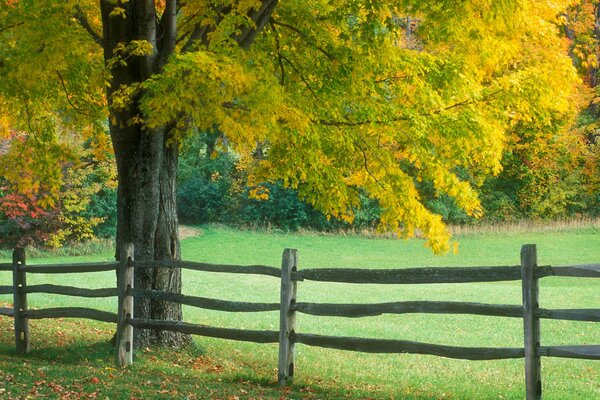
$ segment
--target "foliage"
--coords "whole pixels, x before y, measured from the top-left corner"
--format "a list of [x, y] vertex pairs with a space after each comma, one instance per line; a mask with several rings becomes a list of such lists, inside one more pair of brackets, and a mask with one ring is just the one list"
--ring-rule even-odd
[[[448, 249], [449, 234], [442, 221], [419, 192], [419, 182], [430, 182], [437, 198], [449, 198], [469, 216], [480, 216], [481, 206], [474, 186], [455, 172], [466, 167], [477, 185], [487, 174], [499, 172], [506, 132], [523, 122], [541, 129], [553, 120], [571, 119], [574, 104], [570, 100], [575, 74], [558, 33], [559, 16], [572, 1], [542, 2], [536, 0], [492, 1], [340, 1], [187, 1], [177, 8], [177, 31], [169, 31], [171, 0], [163, 2], [111, 1], [76, 1], [3, 1], [0, 13], [0, 40], [7, 44], [0, 49], [0, 97], [3, 110], [14, 116], [9, 125], [39, 136], [38, 151], [46, 148], [57, 134], [55, 126], [64, 125], [97, 133], [109, 110], [111, 127], [140, 126], [146, 134], [179, 127], [168, 143], [175, 145], [190, 126], [204, 131], [219, 128], [239, 156], [247, 158], [261, 144], [265, 156], [248, 164], [250, 186], [279, 183], [298, 192], [299, 197], [331, 217], [349, 223], [355, 219], [364, 193], [381, 207], [379, 228], [411, 237], [417, 228], [429, 238], [428, 244], [438, 253]], [[171, 33], [147, 41], [136, 38], [129, 42], [102, 41], [100, 23], [113, 27], [131, 18], [135, 6], [149, 6], [155, 30], [135, 25], [144, 36], [150, 32]], [[136, 70], [135, 78], [105, 90], [106, 82]], [[146, 77], [144, 65], [160, 65], [158, 72]], [[206, 192], [197, 201], [205, 204], [214, 195]], [[49, 125], [50, 115], [61, 123]], [[50, 188], [57, 191], [61, 186], [55, 181]]]
[[20, 134], [13, 131], [10, 137], [3, 142], [4, 150], [0, 155], [0, 168], [4, 168], [1, 182], [3, 187], [0, 193], [0, 242], [5, 246], [42, 244], [57, 248], [67, 241], [81, 241], [93, 238], [99, 225], [110, 215], [110, 209], [98, 209], [92, 201], [104, 191], [114, 190], [114, 173], [111, 161], [106, 157], [100, 158], [95, 155], [90, 143], [86, 144], [77, 143], [78, 138], [64, 132], [53, 148], [64, 157], [58, 174], [52, 180], [52, 185], [60, 185], [58, 193], [50, 188], [44, 176], [46, 158], [34, 152], [34, 148], [25, 146], [25, 142], [36, 139], [24, 134]]
[[214, 148], [219, 135], [213, 133], [205, 132], [194, 137], [187, 141], [182, 151], [179, 163], [179, 170], [177, 194], [179, 217], [182, 222], [189, 223], [196, 223], [221, 222], [233, 208], [230, 203], [231, 199], [230, 193], [234, 172], [235, 158], [228, 154], [217, 154]]
[[[297, 230], [301, 228], [313, 229], [325, 231], [348, 226], [346, 222], [327, 218], [313, 207], [300, 199], [296, 190], [285, 188], [281, 182], [266, 183], [259, 185], [262, 196], [258, 194], [256, 189], [246, 186], [247, 172], [243, 161], [231, 153], [213, 150], [218, 146], [219, 134], [213, 133], [203, 133], [187, 139], [183, 148], [181, 156], [177, 198], [180, 221], [187, 223], [207, 223], [214, 222], [230, 224], [235, 226], [272, 227], [287, 230]], [[363, 194], [361, 198], [363, 205], [356, 215], [353, 226], [359, 228], [367, 226], [374, 229], [380, 214], [376, 204], [367, 204], [370, 200]]]
[[485, 211], [486, 219], [493, 221], [513, 221], [523, 218], [546, 220], [571, 217], [577, 214], [594, 214], [596, 208], [597, 168], [598, 155], [593, 144], [593, 134], [598, 120], [594, 117], [593, 92], [589, 89], [596, 85], [598, 39], [595, 25], [598, 1], [574, 1], [561, 17], [569, 53], [583, 80], [577, 87], [577, 94], [570, 100], [579, 105], [580, 116], [549, 113], [541, 114], [531, 120], [522, 120], [512, 125], [507, 138], [507, 144], [502, 161], [502, 172], [496, 177], [488, 177], [480, 191]]

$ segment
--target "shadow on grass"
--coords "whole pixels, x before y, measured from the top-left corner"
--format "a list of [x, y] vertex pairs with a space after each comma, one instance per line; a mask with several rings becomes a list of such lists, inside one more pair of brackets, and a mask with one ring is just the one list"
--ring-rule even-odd
[[1, 368], [15, 376], [21, 390], [32, 390], [43, 379], [68, 388], [78, 382], [89, 386], [89, 393], [95, 393], [99, 389], [93, 385], [96, 379], [102, 383], [102, 394], [112, 399], [144, 398], [161, 399], [176, 398], [205, 399], [389, 399], [426, 400], [440, 398], [432, 393], [427, 393], [415, 388], [398, 386], [394, 389], [370, 385], [366, 383], [357, 383], [350, 386], [341, 386], [334, 381], [326, 381], [305, 377], [286, 387], [280, 387], [276, 380], [276, 370], [248, 365], [238, 366], [229, 365], [227, 359], [215, 360], [206, 355], [203, 348], [194, 346], [178, 351], [163, 349], [147, 349], [138, 353], [132, 367], [121, 370], [115, 369], [115, 348], [106, 341], [81, 341], [60, 346], [52, 345], [41, 347], [39, 343], [30, 353], [24, 356], [17, 355], [13, 347], [0, 342]]
[[31, 362], [40, 363], [53, 361], [52, 362], [68, 365], [80, 365], [91, 361], [102, 363], [106, 366], [114, 366], [116, 359], [116, 350], [109, 342], [82, 342], [80, 343], [72, 343], [62, 346], [55, 346], [55, 345], [44, 347], [37, 346], [32, 348], [28, 354], [24, 355], [18, 355], [13, 347], [6, 346], [4, 343], [0, 344], [0, 352], [5, 357]]

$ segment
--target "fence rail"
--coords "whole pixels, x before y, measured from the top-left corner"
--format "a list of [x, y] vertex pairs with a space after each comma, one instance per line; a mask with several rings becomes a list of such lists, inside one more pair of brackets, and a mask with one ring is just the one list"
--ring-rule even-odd
[[163, 260], [159, 261], [132, 261], [131, 266], [135, 268], [154, 268], [158, 267], [179, 268], [198, 271], [222, 273], [244, 274], [265, 275], [280, 278], [281, 274], [280, 269], [274, 267], [261, 265], [248, 265], [244, 266], [238, 265], [224, 265], [185, 261], [172, 261]]
[[524, 348], [499, 348], [477, 347], [465, 347], [449, 346], [401, 340], [379, 339], [347, 337], [340, 337], [298, 333], [293, 336], [293, 341], [312, 346], [371, 353], [405, 353], [435, 355], [450, 358], [470, 360], [495, 360], [500, 359], [523, 358], [524, 354]]
[[[585, 265], [578, 265], [568, 266], [552, 267], [552, 271], [554, 276], [562, 276], [569, 277], [596, 278], [600, 277], [600, 264], [587, 264]], [[536, 274], [536, 276], [541, 277], [540, 275]]]
[[120, 263], [112, 262], [104, 262], [102, 263], [89, 263], [85, 264], [81, 263], [67, 264], [55, 264], [27, 266], [20, 267], [20, 269], [27, 273], [40, 274], [54, 274], [77, 273], [103, 272], [110, 271], [115, 271], [118, 267]]
[[24, 288], [24, 292], [28, 294], [33, 293], [43, 293], [65, 295], [71, 296], [92, 298], [113, 297], [118, 295], [118, 288], [107, 288], [91, 289], [49, 284], [42, 284], [40, 285], [32, 285]]
[[[259, 343], [279, 343], [279, 384], [286, 384], [293, 378], [295, 367], [295, 344], [372, 353], [404, 353], [425, 354], [467, 360], [525, 359], [525, 376], [527, 399], [541, 399], [541, 357], [553, 357], [600, 360], [600, 345], [556, 346], [540, 346], [540, 319], [600, 322], [600, 309], [545, 309], [538, 307], [539, 279], [551, 276], [593, 278], [600, 278], [600, 264], [554, 266], [538, 266], [535, 245], [525, 245], [521, 250], [521, 266], [446, 267], [379, 270], [375, 269], [319, 268], [298, 270], [296, 250], [285, 249], [281, 268], [262, 265], [223, 265], [184, 261], [134, 261], [132, 244], [121, 249], [120, 262], [27, 266], [23, 249], [15, 249], [12, 264], [0, 264], [0, 271], [13, 271], [13, 286], [0, 286], [0, 294], [13, 294], [13, 308], [0, 308], [0, 315], [14, 318], [16, 349], [21, 355], [29, 350], [29, 319], [56, 318], [84, 318], [117, 324], [117, 364], [123, 366], [133, 363], [133, 329], [165, 330], [210, 337]], [[524, 348], [469, 347], [451, 346], [402, 340], [329, 336], [297, 332], [296, 319], [298, 313], [319, 316], [357, 318], [393, 314], [423, 313], [428, 314], [465, 314], [523, 319], [524, 333]], [[521, 305], [447, 301], [407, 301], [366, 304], [317, 303], [297, 301], [297, 285], [303, 281], [312, 281], [363, 284], [422, 284], [521, 281], [523, 296]], [[261, 303], [230, 301], [154, 290], [143, 290], [132, 287], [136, 268], [183, 268], [195, 271], [272, 276], [281, 280], [280, 303]], [[229, 312], [252, 312], [279, 311], [280, 317], [279, 331], [224, 328], [174, 321], [140, 319], [133, 316], [133, 299], [149, 299], [177, 303], [199, 308]], [[50, 284], [26, 285], [26, 274], [53, 274], [99, 272], [118, 272], [117, 287], [92, 289]], [[119, 297], [118, 313], [79, 307], [67, 307], [32, 310], [27, 309], [27, 294], [42, 293], [91, 298]]]
[[14, 317], [14, 312], [13, 308], [0, 308], [0, 315], [12, 317]]
[[34, 310], [29, 310], [22, 313], [22, 318], [33, 319], [41, 319], [76, 318], [89, 319], [103, 322], [116, 323], [117, 321], [117, 314], [99, 310], [80, 307], [62, 307], [58, 308], [53, 308]]
[[417, 313], [440, 314], [469, 314], [491, 316], [497, 316], [522, 318], [523, 314], [523, 307], [516, 305], [502, 305], [461, 302], [419, 301], [408, 301], [404, 302], [393, 302], [370, 304], [351, 304], [329, 303], [296, 303], [290, 308], [295, 311], [318, 316], [326, 316], [347, 317], [354, 318], [359, 317], [376, 316], [384, 314], [400, 314]]
[[251, 312], [276, 311], [280, 309], [280, 303], [258, 303], [230, 301], [201, 297], [189, 296], [181, 294], [161, 291], [136, 289], [132, 288], [127, 291], [127, 295], [137, 298], [141, 298], [171, 302], [195, 307], [199, 308], [230, 312]]
[[279, 339], [279, 331], [237, 329], [231, 328], [222, 328], [188, 323], [177, 321], [165, 321], [137, 319], [133, 318], [127, 320], [127, 323], [138, 329], [145, 329], [164, 330], [197, 335], [218, 338], [259, 343], [277, 343]]

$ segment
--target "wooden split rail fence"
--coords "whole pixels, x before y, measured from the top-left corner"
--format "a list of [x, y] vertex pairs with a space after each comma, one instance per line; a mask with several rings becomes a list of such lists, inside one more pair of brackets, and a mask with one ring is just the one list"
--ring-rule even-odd
[[[159, 329], [218, 338], [261, 343], [279, 343], [279, 359], [278, 380], [281, 385], [289, 383], [294, 374], [294, 346], [299, 343], [312, 346], [372, 353], [405, 353], [426, 354], [459, 359], [484, 360], [525, 358], [525, 378], [527, 399], [540, 399], [542, 394], [541, 373], [541, 356], [600, 360], [600, 345], [556, 346], [541, 346], [540, 341], [540, 319], [551, 319], [600, 322], [600, 309], [542, 309], [538, 305], [539, 279], [552, 276], [600, 278], [600, 264], [554, 267], [537, 265], [536, 245], [524, 245], [521, 250], [521, 266], [388, 269], [384, 270], [358, 269], [297, 269], [297, 250], [287, 249], [283, 253], [281, 269], [262, 265], [246, 266], [222, 265], [180, 261], [134, 261], [132, 244], [123, 249], [119, 262], [83, 264], [26, 266], [24, 250], [14, 250], [12, 264], [0, 264], [0, 271], [13, 270], [13, 286], [0, 286], [0, 294], [13, 294], [13, 308], [0, 308], [0, 315], [14, 317], [16, 352], [23, 354], [29, 351], [29, 319], [52, 318], [84, 318], [117, 324], [117, 363], [120, 367], [133, 363], [133, 329]], [[320, 316], [353, 317], [377, 316], [385, 313], [398, 314], [412, 313], [463, 314], [519, 318], [523, 320], [524, 348], [470, 347], [449, 346], [401, 340], [328, 336], [297, 332], [295, 322], [298, 313]], [[423, 301], [390, 302], [375, 304], [322, 304], [297, 301], [297, 284], [307, 280], [361, 284], [420, 284], [485, 282], [522, 280], [522, 306], [460, 302]], [[281, 279], [280, 303], [255, 303], [227, 301], [152, 290], [138, 290], [133, 285], [135, 268], [177, 267], [199, 271], [266, 275]], [[133, 313], [134, 297], [179, 303], [200, 308], [232, 312], [245, 312], [280, 311], [280, 331], [221, 328], [175, 321], [137, 319]], [[117, 288], [87, 289], [55, 285], [26, 285], [26, 275], [32, 273], [42, 274], [118, 271]], [[76, 307], [29, 310], [26, 295], [31, 293], [48, 293], [84, 297], [105, 297], [118, 296], [118, 313]]]

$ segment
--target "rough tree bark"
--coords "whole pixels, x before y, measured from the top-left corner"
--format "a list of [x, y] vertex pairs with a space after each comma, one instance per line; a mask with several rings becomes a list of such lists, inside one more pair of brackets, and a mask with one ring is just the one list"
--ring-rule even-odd
[[[110, 131], [117, 165], [118, 197], [117, 256], [121, 246], [129, 241], [135, 244], [135, 261], [174, 259], [180, 259], [176, 197], [176, 184], [178, 151], [177, 146], [169, 146], [174, 128], [167, 126], [150, 130], [134, 121], [141, 115], [138, 101], [140, 94], [124, 109], [114, 107], [114, 96], [120, 88], [143, 82], [153, 75], [160, 73], [174, 51], [177, 38], [177, 14], [179, 7], [177, 0], [167, 0], [163, 14], [158, 19], [154, 0], [131, 0], [127, 2], [100, 1], [104, 36], [99, 41], [103, 48], [106, 65], [110, 68], [111, 76], [107, 91], [110, 115]], [[181, 293], [181, 271], [177, 269], [165, 269], [145, 270], [136, 270], [135, 287], [142, 289], [154, 289]], [[136, 317], [150, 319], [182, 320], [181, 304], [136, 299], [134, 310]], [[255, 26], [241, 27], [235, 38], [242, 48], [248, 48], [265, 25], [277, 3], [277, 0], [263, 0], [261, 7], [247, 14], [255, 22]], [[172, 332], [136, 330], [135, 347], [154, 345], [178, 347], [189, 342], [191, 336]], [[133, 40], [143, 40], [151, 44], [154, 50], [152, 54], [127, 58], [125, 63], [110, 63], [117, 54], [116, 46], [129, 44]], [[185, 39], [182, 51], [192, 51], [198, 46], [208, 45], [209, 29], [199, 24]], [[216, 12], [218, 24], [226, 10], [221, 9]]]

